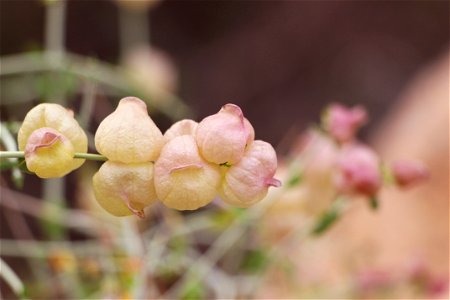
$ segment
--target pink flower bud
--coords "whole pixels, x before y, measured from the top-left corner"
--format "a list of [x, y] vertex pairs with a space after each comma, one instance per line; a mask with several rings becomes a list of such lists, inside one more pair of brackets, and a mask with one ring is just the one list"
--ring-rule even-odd
[[218, 164], [228, 163], [232, 165], [238, 162], [244, 154], [245, 148], [254, 140], [254, 132], [253, 128], [247, 119], [243, 115], [242, 111], [237, 105], [231, 104], [226, 104], [219, 112], [204, 119], [199, 123], [196, 133], [196, 141], [202, 155], [207, 161]]
[[430, 174], [426, 166], [418, 162], [397, 161], [393, 163], [392, 168], [392, 172], [396, 182], [399, 186], [404, 187], [410, 186], [428, 178]]
[[251, 144], [240, 161], [236, 164], [232, 166], [226, 171], [224, 179], [220, 188], [220, 194], [223, 200], [228, 203], [240, 207], [247, 207], [261, 201], [267, 194], [269, 186], [280, 187], [281, 182], [273, 177], [277, 168], [277, 159], [275, 151], [271, 145], [263, 141], [257, 140]]
[[183, 135], [174, 138], [168, 142], [163, 148], [160, 156], [155, 165], [155, 178], [154, 182], [158, 198], [168, 207], [180, 210], [193, 210], [206, 205], [212, 201], [217, 195], [217, 190], [221, 177], [219, 166], [206, 162], [200, 155], [194, 137], [189, 135]]
[[135, 163], [152, 161], [156, 160], [164, 143], [164, 140], [161, 132], [149, 116], [148, 116], [146, 104], [140, 99], [133, 97], [126, 97], [121, 100], [116, 110], [104, 119], [100, 124], [95, 135], [95, 145], [98, 151], [112, 161], [127, 163]]
[[352, 194], [356, 194], [368, 196], [374, 196], [381, 186], [380, 162], [378, 156], [373, 150], [366, 146], [357, 144], [353, 144], [343, 148], [337, 162], [338, 171], [336, 179], [336, 185], [341, 192]]
[[184, 119], [175, 123], [165, 132], [164, 137], [166, 141], [167, 142], [174, 138], [178, 136], [187, 135], [195, 136], [195, 131], [198, 125], [198, 123], [192, 120], [188, 119]]
[[327, 109], [324, 120], [324, 125], [325, 129], [329, 132], [332, 137], [341, 143], [348, 142], [354, 139], [355, 135], [357, 131], [367, 120], [367, 115], [366, 111], [363, 107], [357, 106], [350, 108], [348, 108], [340, 104], [333, 104]]
[[24, 151], [26, 163], [28, 169], [33, 172], [39, 177], [44, 178], [51, 178], [62, 177], [80, 166], [74, 158], [75, 151], [73, 145], [68, 139], [55, 129], [47, 127], [36, 129], [29, 137]]

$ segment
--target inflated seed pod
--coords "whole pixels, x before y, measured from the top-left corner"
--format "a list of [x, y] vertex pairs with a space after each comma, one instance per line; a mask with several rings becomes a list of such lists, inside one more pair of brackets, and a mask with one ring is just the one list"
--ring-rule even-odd
[[336, 103], [329, 106], [324, 115], [322, 120], [323, 126], [327, 132], [329, 132], [330, 136], [340, 143], [344, 143], [352, 141], [355, 137], [357, 132], [367, 121], [367, 112], [363, 107], [359, 106], [351, 107], [347, 107], [337, 103]]
[[[88, 143], [86, 134], [73, 117], [73, 112], [57, 104], [47, 103], [43, 103], [38, 105], [29, 111], [25, 117], [18, 133], [18, 146], [20, 151], [25, 151], [27, 165], [30, 170], [36, 172], [37, 176], [46, 178], [63, 176], [75, 169], [79, 167], [84, 163], [85, 159], [73, 159], [74, 152], [86, 153]], [[70, 159], [67, 157], [71, 155]]]
[[93, 186], [95, 197], [99, 204], [107, 211], [115, 216], [126, 216], [134, 214], [141, 218], [144, 217], [143, 209], [156, 201], [156, 195], [153, 182], [154, 172], [154, 166], [152, 162], [130, 164], [126, 164], [118, 162], [107, 161], [101, 167], [97, 173], [93, 176]]
[[72, 143], [63, 135], [54, 129], [48, 127], [44, 127], [34, 131], [29, 137], [25, 149], [25, 159], [27, 167], [30, 171], [35, 173], [38, 177], [45, 178], [50, 178], [61, 177], [73, 170], [74, 164], [74, 156], [75, 152]]
[[188, 119], [184, 119], [173, 124], [164, 134], [164, 139], [165, 137], [166, 142], [178, 136], [186, 135], [190, 135], [194, 136], [198, 123], [192, 120]]
[[277, 159], [275, 151], [271, 145], [263, 141], [257, 140], [250, 145], [242, 158], [236, 165], [230, 167], [226, 172], [222, 183], [219, 190], [221, 198], [226, 202], [232, 205], [240, 207], [247, 207], [261, 201], [267, 194], [269, 186], [279, 187], [282, 183], [273, 177], [276, 171], [277, 165]]
[[152, 161], [156, 160], [164, 143], [163, 135], [159, 129], [148, 115], [146, 104], [140, 99], [133, 97], [126, 97], [121, 100], [116, 110], [104, 119], [100, 124], [95, 135], [95, 145], [98, 152], [102, 154], [112, 161], [127, 163], [135, 163]]
[[254, 139], [254, 130], [248, 120], [244, 117], [241, 109], [236, 104], [225, 104], [218, 113], [204, 118], [198, 125], [196, 132], [196, 141], [202, 155], [207, 161], [218, 164], [222, 164], [226, 163], [232, 165], [238, 162], [242, 157], [246, 148]]
[[373, 149], [366, 145], [354, 143], [355, 144], [350, 144], [342, 148], [337, 159], [337, 170], [335, 178], [335, 185], [341, 193], [351, 194], [371, 197], [375, 196], [382, 186], [382, 177], [380, 165], [380, 159], [377, 153]]
[[171, 140], [163, 147], [160, 157], [155, 163], [155, 187], [158, 198], [168, 207], [180, 210], [193, 210], [206, 205], [212, 201], [217, 194], [217, 189], [220, 182], [221, 176], [218, 165], [211, 164], [207, 162], [200, 156], [194, 137], [189, 135], [177, 136]]

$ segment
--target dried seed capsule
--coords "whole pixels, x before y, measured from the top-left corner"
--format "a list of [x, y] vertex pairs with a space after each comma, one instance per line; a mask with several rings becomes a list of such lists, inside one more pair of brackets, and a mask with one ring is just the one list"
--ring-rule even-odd
[[155, 187], [158, 198], [168, 207], [180, 210], [193, 210], [206, 205], [212, 201], [217, 194], [217, 188], [221, 178], [219, 166], [211, 164], [205, 161], [199, 154], [197, 146], [193, 137], [189, 135], [177, 136], [171, 140], [163, 147], [160, 157], [155, 163]]
[[337, 142], [343, 143], [352, 141], [360, 127], [367, 122], [367, 112], [363, 107], [357, 106], [350, 108], [344, 106], [340, 104], [332, 104], [326, 111], [323, 120], [324, 127]]
[[396, 183], [401, 187], [407, 187], [412, 186], [426, 179], [431, 175], [427, 167], [422, 163], [415, 161], [396, 161], [391, 166], [393, 175]]
[[148, 116], [146, 104], [140, 99], [133, 97], [126, 97], [121, 100], [116, 110], [104, 119], [99, 126], [95, 135], [95, 145], [98, 151], [112, 161], [127, 163], [135, 163], [152, 161], [156, 160], [164, 143], [164, 140], [161, 132], [149, 116]]
[[73, 159], [74, 152], [86, 153], [87, 149], [87, 136], [74, 118], [72, 111], [66, 109], [60, 105], [49, 103], [44, 103], [38, 105], [29, 111], [25, 117], [21, 127], [18, 133], [18, 142], [19, 150], [25, 151], [28, 168], [32, 171], [36, 172], [37, 176], [46, 178], [63, 176], [75, 169], [79, 167], [84, 163], [85, 159]]
[[201, 154], [207, 161], [218, 164], [222, 164], [226, 163], [230, 165], [237, 163], [241, 159], [244, 154], [245, 149], [247, 145], [251, 144], [254, 138], [254, 132], [253, 128], [247, 119], [245, 119], [241, 110], [237, 105], [231, 104], [226, 104], [219, 112], [204, 119], [199, 123], [196, 132], [196, 141]]
[[126, 216], [134, 214], [142, 218], [144, 215], [143, 209], [156, 201], [156, 195], [153, 182], [154, 170], [153, 162], [138, 163], [134, 164], [126, 164], [118, 162], [107, 161], [101, 167], [97, 173], [93, 176], [93, 186], [96, 199], [101, 206], [107, 211], [113, 215], [118, 216]]
[[67, 138], [54, 129], [48, 127], [44, 127], [34, 131], [29, 137], [25, 149], [25, 157], [27, 168], [41, 178], [52, 178], [61, 177], [69, 173], [77, 166], [78, 162], [75, 162], [74, 155], [75, 154], [73, 145]]
[[245, 153], [243, 157], [236, 165], [232, 166], [226, 171], [224, 179], [220, 187], [220, 194], [223, 200], [228, 203], [240, 207], [247, 207], [261, 201], [267, 194], [269, 186], [279, 187], [282, 183], [273, 177], [275, 174], [277, 166], [277, 159], [275, 151], [271, 145], [263, 141], [258, 140], [253, 142]]
[[174, 138], [178, 136], [186, 135], [190, 135], [194, 136], [198, 123], [192, 120], [188, 119], [184, 119], [175, 123], [165, 132], [164, 137], [166, 141], [167, 142]]
[[370, 197], [375, 195], [380, 188], [382, 183], [381, 179], [380, 164], [380, 160], [377, 154], [372, 149], [367, 146], [359, 144], [352, 144], [343, 148], [339, 156], [337, 163], [338, 172], [335, 181], [339, 190], [344, 193], [361, 195]]

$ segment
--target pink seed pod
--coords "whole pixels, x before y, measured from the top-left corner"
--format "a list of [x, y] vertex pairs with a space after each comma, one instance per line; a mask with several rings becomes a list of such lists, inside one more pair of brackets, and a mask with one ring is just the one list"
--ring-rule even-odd
[[426, 179], [430, 176], [428, 168], [426, 166], [419, 162], [397, 161], [392, 164], [392, 173], [394, 177], [396, 183], [401, 187], [407, 187], [412, 186]]
[[194, 136], [198, 123], [192, 120], [188, 119], [184, 119], [173, 124], [164, 134], [164, 138], [166, 142], [167, 142], [178, 136], [187, 135], [189, 135]]
[[[42, 146], [40, 152], [55, 151], [62, 155], [60, 151], [64, 150], [70, 152], [86, 153], [88, 144], [87, 136], [74, 117], [73, 111], [69, 110], [58, 104], [50, 103], [43, 103], [34, 107], [28, 112], [23, 121], [18, 133], [18, 146], [19, 150], [24, 151], [28, 144], [38, 146], [43, 138], [47, 141], [50, 139], [52, 134], [58, 136], [58, 143], [44, 151]], [[84, 163], [85, 159], [74, 159], [72, 154], [70, 165], [71, 167], [66, 166], [68, 171], [67, 173], [79, 167]], [[53, 170], [54, 174], [50, 177], [59, 177], [64, 176], [58, 174], [67, 174], [61, 168], [60, 173]], [[56, 166], [56, 162], [48, 161], [49, 166]], [[73, 149], [69, 151], [67, 147], [69, 141]], [[33, 141], [29, 142], [30, 136], [34, 133]], [[47, 129], [36, 132], [35, 131], [42, 128]], [[27, 152], [35, 152], [30, 150], [30, 145]], [[42, 175], [44, 173], [38, 172]], [[41, 144], [47, 144], [45, 142]], [[58, 146], [63, 146], [62, 148]]]
[[249, 121], [244, 117], [241, 109], [236, 104], [225, 104], [219, 112], [203, 119], [198, 125], [196, 132], [196, 141], [201, 154], [207, 161], [218, 164], [226, 163], [232, 165], [238, 162], [244, 154], [246, 146], [250, 145], [254, 139], [254, 130]]
[[335, 182], [339, 191], [344, 193], [362, 195], [371, 197], [377, 193], [381, 186], [381, 180], [380, 163], [379, 158], [373, 150], [367, 146], [359, 144], [354, 144], [344, 147], [342, 150], [337, 161], [337, 166], [338, 170]]
[[219, 191], [221, 197], [226, 203], [240, 207], [248, 207], [262, 200], [267, 195], [269, 186], [277, 187], [281, 186], [281, 182], [273, 177], [277, 168], [277, 159], [275, 151], [271, 145], [263, 141], [257, 140], [250, 145], [242, 158], [238, 163], [232, 166], [227, 170]]
[[156, 191], [158, 198], [167, 206], [179, 210], [194, 210], [210, 203], [217, 196], [217, 190], [221, 177], [219, 166], [206, 162], [200, 155], [194, 137], [189, 135], [183, 135], [174, 138], [167, 143], [162, 149], [160, 157], [155, 163], [155, 177], [154, 182]]
[[96, 200], [106, 211], [115, 216], [124, 216], [135, 215], [141, 218], [145, 217], [143, 208], [156, 202], [156, 195], [153, 182], [154, 168], [154, 164], [149, 162], [130, 164], [126, 164], [118, 162], [107, 161], [101, 167], [97, 173], [93, 176], [93, 187]]
[[340, 104], [332, 104], [327, 110], [323, 121], [325, 128], [335, 140], [342, 143], [348, 142], [353, 140], [359, 128], [367, 122], [367, 113], [365, 109], [361, 106], [357, 106], [350, 108], [344, 106]]
[[75, 152], [72, 144], [68, 139], [55, 129], [47, 127], [36, 129], [29, 137], [24, 151], [25, 153], [25, 160], [28, 169], [33, 172], [39, 177], [44, 178], [54, 178], [61, 177], [69, 173], [74, 169], [78, 168], [79, 164], [74, 157]]
[[135, 163], [152, 161], [156, 160], [164, 143], [162, 133], [149, 116], [147, 112], [146, 104], [140, 99], [133, 97], [126, 97], [121, 100], [116, 110], [104, 119], [100, 124], [95, 135], [95, 145], [98, 152], [102, 154], [112, 161], [127, 163]]

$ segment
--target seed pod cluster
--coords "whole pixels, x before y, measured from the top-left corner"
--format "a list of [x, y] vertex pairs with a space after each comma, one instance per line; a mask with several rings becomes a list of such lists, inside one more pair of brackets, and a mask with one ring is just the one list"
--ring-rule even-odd
[[[255, 140], [254, 129], [237, 105], [227, 104], [217, 113], [207, 117], [198, 123], [192, 120], [182, 120], [176, 123], [163, 135], [148, 114], [145, 102], [135, 97], [128, 97], [121, 99], [116, 109], [100, 123], [95, 135], [95, 146], [98, 152], [108, 159], [93, 177], [93, 187], [96, 200], [106, 211], [116, 216], [134, 215], [144, 217], [144, 208], [159, 200], [168, 207], [179, 210], [194, 210], [206, 205], [219, 195], [226, 203], [240, 207], [247, 207], [260, 201], [265, 197], [270, 186], [280, 187], [281, 182], [273, 178], [277, 167], [277, 156], [271, 145], [263, 141]], [[19, 148], [25, 152], [25, 157], [28, 168], [42, 178], [61, 177], [80, 166], [84, 160], [74, 158], [75, 152], [87, 152], [87, 137], [73, 117], [73, 113], [56, 104], [40, 104], [28, 113], [19, 132]]]
[[94, 177], [94, 189], [96, 197], [101, 206], [114, 215], [119, 216], [134, 214], [142, 216], [144, 207], [153, 203], [158, 199], [168, 207], [179, 210], [195, 210], [208, 204], [219, 195], [227, 203], [241, 207], [247, 207], [259, 201], [265, 197], [270, 186], [279, 186], [280, 182], [273, 178], [278, 163], [275, 152], [271, 145], [262, 141], [254, 141], [254, 131], [249, 121], [245, 119], [240, 108], [233, 104], [227, 104], [218, 113], [205, 118], [199, 123], [192, 120], [182, 120], [172, 125], [163, 136], [147, 114], [144, 101], [129, 97], [121, 100], [117, 109], [101, 123], [95, 137], [97, 150], [109, 159], [100, 169]]

